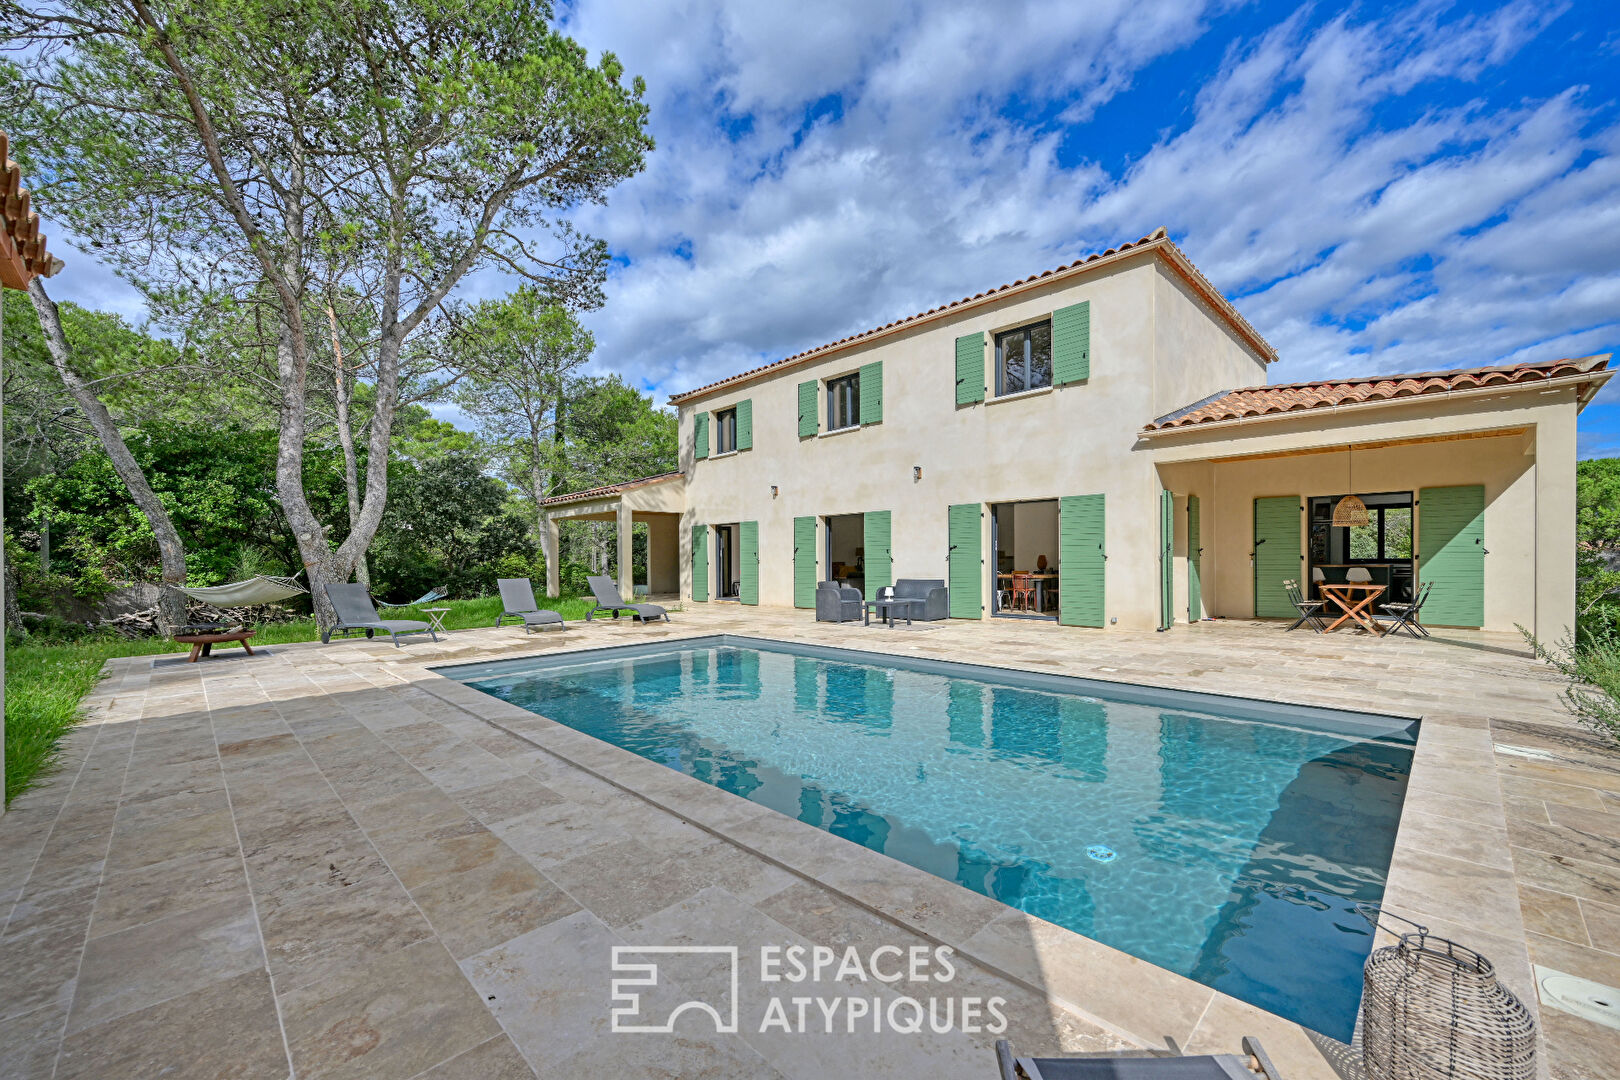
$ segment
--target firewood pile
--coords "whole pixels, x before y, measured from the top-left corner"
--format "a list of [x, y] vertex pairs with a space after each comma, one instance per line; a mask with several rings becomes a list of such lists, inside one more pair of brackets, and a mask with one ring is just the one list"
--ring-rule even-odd
[[[222, 608], [194, 601], [187, 604], [187, 619], [190, 624], [221, 624], [224, 630], [295, 621], [303, 616], [278, 604], [270, 604]], [[120, 636], [131, 639], [158, 636], [158, 606], [122, 614], [102, 620], [99, 626], [111, 629]]]

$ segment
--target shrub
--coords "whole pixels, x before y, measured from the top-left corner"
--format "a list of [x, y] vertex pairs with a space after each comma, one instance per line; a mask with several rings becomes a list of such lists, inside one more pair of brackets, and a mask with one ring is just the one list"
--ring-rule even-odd
[[1545, 661], [1570, 682], [1561, 696], [1575, 719], [1584, 726], [1620, 745], [1620, 632], [1612, 625], [1597, 625], [1584, 630], [1578, 639], [1566, 638], [1553, 648], [1546, 647], [1524, 628], [1519, 627], [1537, 657]]

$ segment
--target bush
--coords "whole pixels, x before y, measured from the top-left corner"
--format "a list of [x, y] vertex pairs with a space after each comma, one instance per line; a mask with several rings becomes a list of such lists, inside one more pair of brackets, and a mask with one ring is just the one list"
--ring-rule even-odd
[[1620, 633], [1613, 625], [1599, 624], [1585, 629], [1577, 639], [1566, 638], [1554, 648], [1548, 648], [1521, 627], [1536, 656], [1549, 664], [1570, 682], [1561, 696], [1575, 719], [1584, 726], [1620, 745]]

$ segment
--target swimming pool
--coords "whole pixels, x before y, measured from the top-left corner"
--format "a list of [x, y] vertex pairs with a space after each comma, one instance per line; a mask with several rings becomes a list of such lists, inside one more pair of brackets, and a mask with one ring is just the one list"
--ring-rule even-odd
[[442, 668], [441, 674], [1338, 1038], [1351, 1038], [1372, 934], [1354, 905], [1381, 901], [1418, 725], [1402, 719], [746, 638], [715, 637]]

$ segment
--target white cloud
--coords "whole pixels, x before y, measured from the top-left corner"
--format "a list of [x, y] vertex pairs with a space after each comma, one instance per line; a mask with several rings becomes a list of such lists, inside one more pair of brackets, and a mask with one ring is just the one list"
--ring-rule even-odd
[[[1312, 24], [1307, 10], [1226, 45], [1218, 72], [1202, 86], [1172, 87], [1188, 45], [1227, 28], [1225, 0], [1108, 0], [990, 5], [954, 0], [772, 5], [703, 0], [652, 6], [633, 0], [583, 0], [566, 11], [566, 28], [594, 53], [609, 48], [648, 83], [657, 148], [646, 170], [580, 219], [630, 261], [610, 280], [607, 306], [587, 318], [599, 341], [598, 363], [666, 395], [1058, 264], [1165, 226], [1283, 354], [1274, 380], [1533, 359], [1595, 351], [1620, 335], [1620, 135], [1612, 105], [1578, 86], [1553, 96], [1490, 104], [1495, 83], [1511, 84], [1516, 51], [1559, 17], [1559, 9], [1523, 2], [1476, 14], [1425, 3], [1377, 16], [1350, 14]], [[505, 287], [487, 276], [468, 287], [476, 295]], [[1060, 157], [1060, 147], [1081, 148], [1081, 162]], [[1161, 111], [1132, 107], [1137, 92]]]

